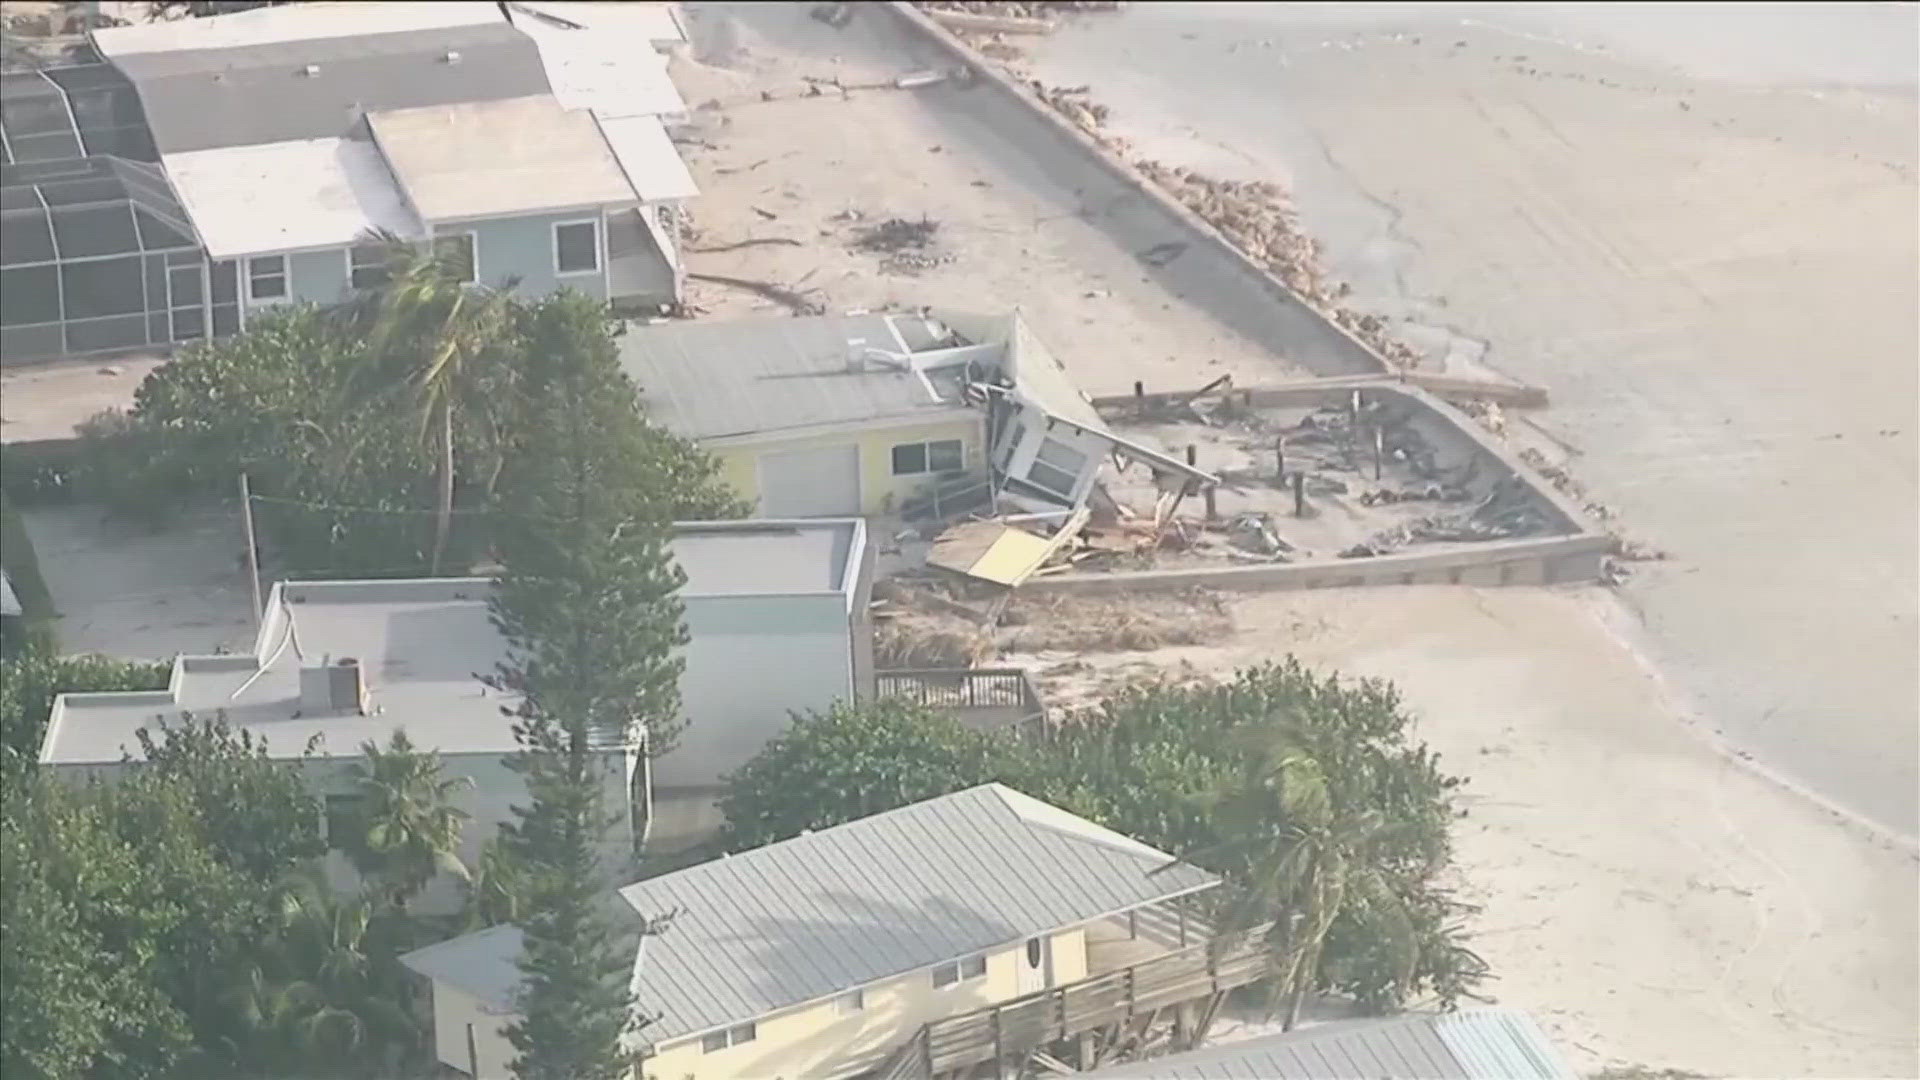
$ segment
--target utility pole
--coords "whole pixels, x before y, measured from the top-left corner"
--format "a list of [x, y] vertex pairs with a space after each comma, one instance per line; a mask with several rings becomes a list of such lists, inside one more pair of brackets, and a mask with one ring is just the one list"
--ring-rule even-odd
[[246, 558], [252, 602], [251, 610], [255, 632], [259, 631], [263, 609], [257, 544], [251, 502], [250, 486], [247, 474], [243, 471], [239, 476], [239, 486], [246, 545]]

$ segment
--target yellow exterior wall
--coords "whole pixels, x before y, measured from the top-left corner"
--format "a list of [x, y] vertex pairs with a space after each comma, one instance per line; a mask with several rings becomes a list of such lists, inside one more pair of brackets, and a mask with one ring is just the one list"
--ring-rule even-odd
[[[864, 1010], [841, 1017], [831, 1001], [760, 1018], [754, 1041], [711, 1053], [702, 1053], [700, 1036], [672, 1044], [644, 1063], [644, 1080], [798, 1080], [838, 1061], [902, 1044], [926, 1023], [1018, 997], [1018, 963], [1022, 962], [1024, 944], [988, 955], [986, 976], [935, 989], [929, 970], [924, 969], [867, 987]], [[1057, 985], [1086, 977], [1085, 931], [1076, 929], [1053, 934], [1050, 943]]]
[[762, 453], [858, 443], [860, 452], [862, 515], [877, 516], [895, 512], [900, 501], [932, 481], [931, 475], [896, 477], [891, 474], [891, 450], [895, 445], [958, 438], [963, 444], [963, 462], [968, 472], [984, 472], [984, 428], [979, 414], [934, 423], [849, 432], [828, 433], [794, 438], [705, 447], [720, 460], [722, 475], [737, 492], [757, 506], [760, 497], [757, 461]]

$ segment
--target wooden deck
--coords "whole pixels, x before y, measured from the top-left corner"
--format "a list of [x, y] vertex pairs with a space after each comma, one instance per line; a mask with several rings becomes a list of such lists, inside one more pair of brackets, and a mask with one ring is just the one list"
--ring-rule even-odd
[[1168, 943], [1165, 921], [1175, 910], [1153, 910], [1148, 918], [1104, 920], [1089, 927], [1087, 978], [930, 1023], [870, 1074], [878, 1080], [930, 1080], [991, 1062], [1022, 1061], [1053, 1043], [1254, 983], [1268, 973], [1268, 960], [1260, 929], [1237, 939], [1232, 946], [1217, 950], [1195, 925], [1187, 924], [1188, 945]]

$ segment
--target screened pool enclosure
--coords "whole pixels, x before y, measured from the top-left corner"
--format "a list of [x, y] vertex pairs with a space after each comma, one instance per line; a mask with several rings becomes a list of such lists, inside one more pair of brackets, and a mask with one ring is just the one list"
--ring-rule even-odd
[[239, 315], [234, 265], [225, 262], [210, 270], [193, 228], [158, 164], [132, 86], [107, 64], [86, 64], [0, 75], [0, 309], [0, 358], [9, 361], [164, 346], [236, 329]]

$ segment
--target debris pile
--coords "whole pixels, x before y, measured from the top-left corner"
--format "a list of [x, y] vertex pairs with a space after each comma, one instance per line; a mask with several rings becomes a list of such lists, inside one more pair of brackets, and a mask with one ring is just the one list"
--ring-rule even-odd
[[1205, 644], [1219, 640], [1232, 632], [1232, 621], [1224, 600], [1212, 591], [1197, 589], [1113, 597], [999, 591], [988, 600], [962, 582], [929, 578], [894, 578], [876, 587], [876, 666], [883, 668], [941, 668], [981, 666], [1007, 653], [1075, 652], [1086, 653], [1149, 650], [1167, 646]]
[[1338, 553], [1341, 558], [1365, 558], [1387, 554], [1410, 543], [1459, 542], [1481, 542], [1525, 536], [1546, 529], [1551, 524], [1522, 481], [1510, 476], [1499, 480], [1489, 494], [1471, 509], [1463, 513], [1430, 515], [1376, 534]]
[[938, 221], [923, 217], [917, 221], [900, 218], [892, 218], [858, 230], [852, 244], [854, 250], [882, 255], [881, 268], [889, 272], [911, 273], [954, 261], [954, 256], [934, 251], [934, 241], [939, 228]]
[[918, 4], [922, 9], [930, 11], [949, 11], [980, 15], [1041, 19], [1056, 15], [1076, 13], [1102, 13], [1120, 11], [1124, 5], [1120, 0], [997, 0], [931, 0]]

